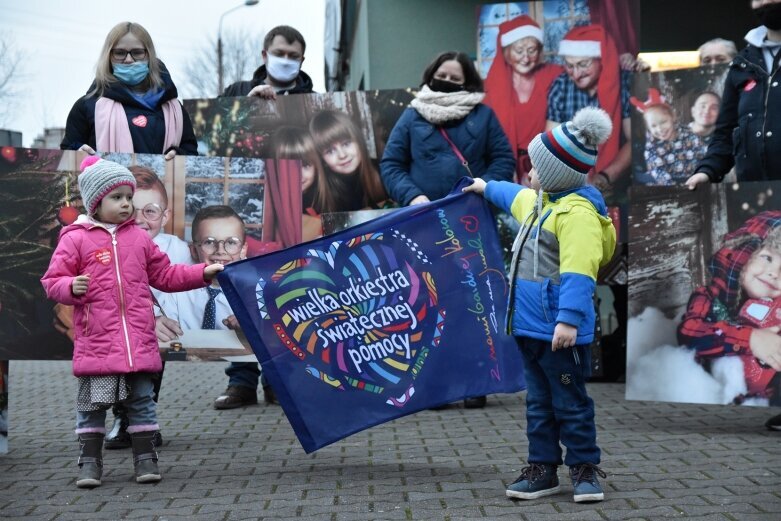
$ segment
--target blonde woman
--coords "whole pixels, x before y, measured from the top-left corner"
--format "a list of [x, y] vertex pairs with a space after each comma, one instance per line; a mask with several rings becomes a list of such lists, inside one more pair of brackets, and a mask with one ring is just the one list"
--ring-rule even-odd
[[197, 144], [189, 117], [179, 101], [177, 89], [163, 63], [158, 58], [150, 35], [141, 25], [131, 22], [123, 22], [116, 25], [107, 35], [96, 66], [95, 78], [86, 95], [77, 100], [68, 116], [65, 136], [60, 145], [60, 149], [81, 150], [91, 154], [98, 152], [111, 152], [165, 154], [168, 160], [177, 154], [197, 155]]

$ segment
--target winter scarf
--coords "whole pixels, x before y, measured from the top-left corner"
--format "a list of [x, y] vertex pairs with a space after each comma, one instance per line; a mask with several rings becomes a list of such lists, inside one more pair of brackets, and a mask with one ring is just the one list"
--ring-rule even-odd
[[[134, 153], [133, 144], [127, 117], [123, 105], [109, 98], [102, 97], [97, 100], [95, 108], [95, 122], [96, 148], [100, 152]], [[176, 99], [171, 99], [162, 104], [162, 108], [166, 127], [163, 150], [159, 153], [164, 153], [173, 147], [179, 146], [182, 138], [184, 124], [182, 106]]]
[[434, 125], [440, 125], [446, 122], [462, 119], [468, 115], [485, 97], [485, 93], [461, 91], [448, 93], [433, 91], [425, 84], [410, 104], [423, 118]]

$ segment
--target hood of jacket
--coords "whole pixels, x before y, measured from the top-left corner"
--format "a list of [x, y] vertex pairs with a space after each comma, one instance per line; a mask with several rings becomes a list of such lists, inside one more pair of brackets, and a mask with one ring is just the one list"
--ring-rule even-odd
[[575, 194], [588, 201], [594, 208], [601, 217], [608, 217], [607, 207], [601, 192], [593, 186], [589, 185], [585, 185], [580, 187], [556, 193], [549, 194], [549, 199], [551, 203], [570, 195]]
[[731, 310], [736, 310], [741, 303], [740, 278], [742, 270], [754, 252], [759, 249], [770, 232], [781, 225], [781, 211], [765, 211], [749, 219], [738, 229], [724, 236], [723, 242], [724, 246], [715, 253], [711, 259], [709, 267], [712, 276], [710, 286], [718, 298]]

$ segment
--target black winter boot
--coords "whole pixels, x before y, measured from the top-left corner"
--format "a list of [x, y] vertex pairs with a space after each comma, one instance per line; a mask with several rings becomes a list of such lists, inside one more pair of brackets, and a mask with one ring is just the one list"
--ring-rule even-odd
[[133, 457], [136, 480], [139, 483], [150, 483], [159, 482], [162, 478], [158, 466], [158, 455], [155, 450], [154, 441], [156, 431], [146, 431], [131, 434]]
[[80, 452], [78, 463], [80, 468], [76, 484], [80, 488], [93, 488], [101, 485], [102, 469], [102, 453], [104, 437], [104, 433], [80, 433], [79, 438]]

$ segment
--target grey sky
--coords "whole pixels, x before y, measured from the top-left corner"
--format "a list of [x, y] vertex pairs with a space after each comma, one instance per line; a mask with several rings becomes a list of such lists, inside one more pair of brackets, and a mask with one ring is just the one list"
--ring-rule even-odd
[[[136, 0], [129, 2], [114, 0], [83, 0], [73, 1], [51, 0], [0, 0], [0, 34], [11, 34], [17, 47], [26, 53], [21, 96], [13, 117], [5, 124], [6, 128], [23, 132], [23, 142], [26, 147], [47, 127], [64, 126], [69, 111], [76, 99], [85, 93], [94, 77], [94, 66], [107, 32], [117, 23], [128, 20], [140, 23], [150, 32], [159, 55], [169, 69], [175, 83], [184, 84], [184, 66], [191, 52], [211, 37], [216, 37], [220, 14], [240, 4], [243, 0]], [[300, 30], [307, 41], [306, 59], [303, 68], [313, 78], [315, 91], [324, 91], [323, 62], [324, 0], [261, 0], [257, 6], [240, 8], [224, 17], [223, 33], [236, 29], [256, 30], [262, 33], [279, 24], [291, 25]], [[257, 64], [262, 61], [258, 49]]]

